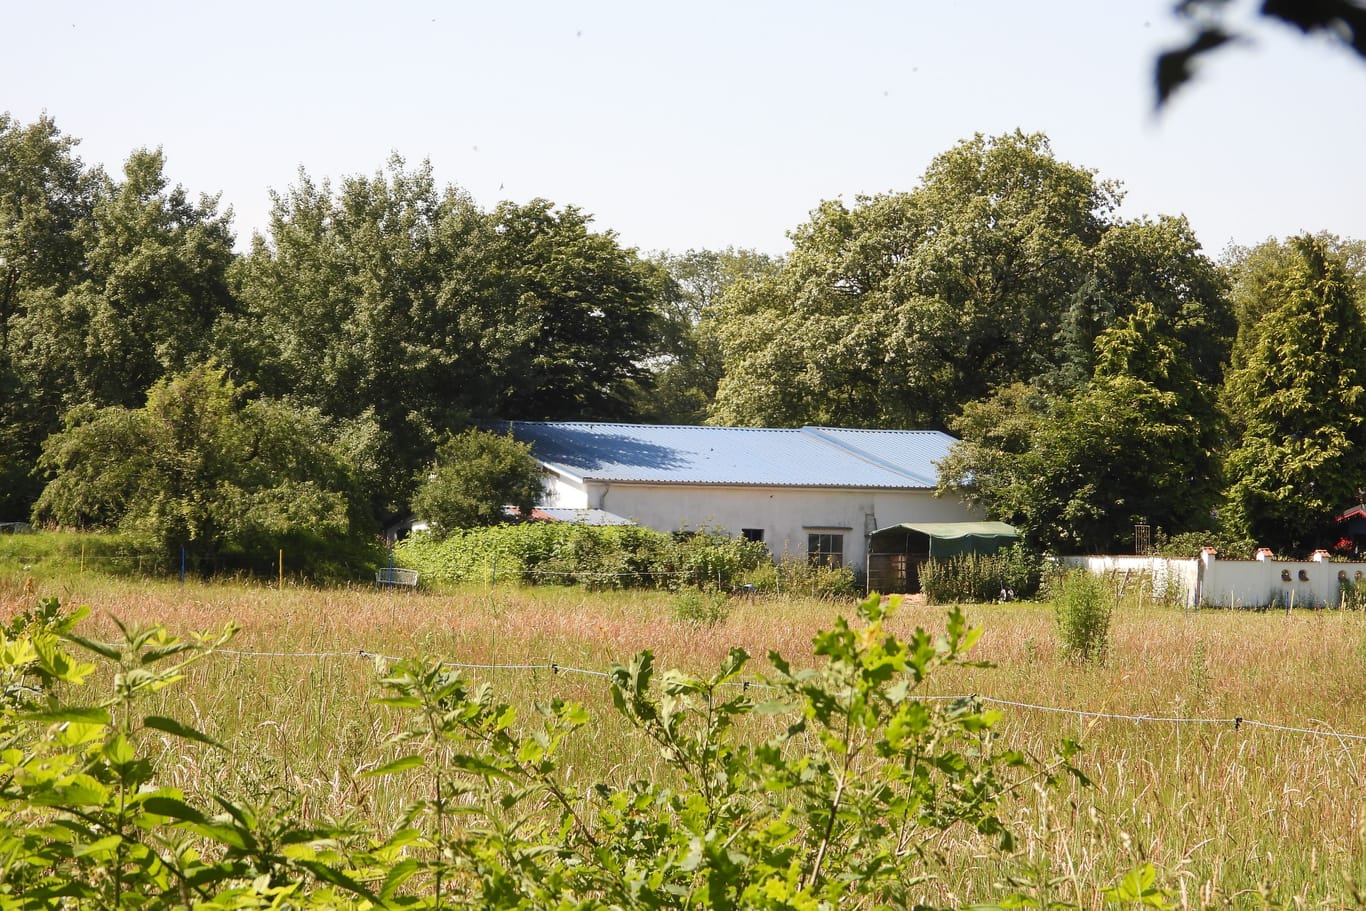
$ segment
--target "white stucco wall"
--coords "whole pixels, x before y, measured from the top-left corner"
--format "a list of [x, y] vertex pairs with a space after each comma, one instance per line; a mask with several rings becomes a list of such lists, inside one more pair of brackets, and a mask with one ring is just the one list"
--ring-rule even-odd
[[599, 508], [663, 532], [718, 527], [738, 536], [745, 529], [763, 529], [764, 542], [776, 557], [783, 554], [806, 555], [809, 533], [834, 533], [844, 535], [844, 563], [862, 573], [866, 568], [867, 534], [875, 529], [905, 522], [979, 521], [984, 517], [953, 497], [936, 498], [931, 491], [773, 487], [763, 488], [710, 485], [671, 485], [589, 482], [585, 484], [553, 475], [544, 505], [577, 508]]
[[1182, 602], [1188, 607], [1254, 608], [1267, 606], [1334, 607], [1339, 605], [1341, 575], [1359, 584], [1366, 579], [1366, 564], [1323, 561], [1221, 560], [1207, 553], [1196, 559], [1182, 560], [1154, 557], [1102, 556], [1063, 558], [1064, 564], [1086, 568], [1099, 575], [1133, 570], [1152, 574], [1155, 593], [1160, 595], [1168, 585], [1178, 585]]

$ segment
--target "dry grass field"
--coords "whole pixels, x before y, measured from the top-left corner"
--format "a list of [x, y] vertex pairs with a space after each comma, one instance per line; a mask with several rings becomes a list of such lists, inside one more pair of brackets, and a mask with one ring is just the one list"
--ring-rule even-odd
[[[1091, 787], [1023, 788], [1007, 811], [1019, 837], [1018, 867], [1034, 871], [1033, 895], [1102, 907], [1099, 890], [1139, 863], [1152, 861], [1176, 907], [1356, 907], [1366, 873], [1366, 618], [1355, 612], [1194, 612], [1130, 602], [1115, 612], [1108, 660], [1101, 666], [1076, 667], [1058, 658], [1051, 609], [1044, 604], [974, 605], [967, 614], [985, 632], [973, 655], [994, 665], [936, 678], [931, 689], [1066, 711], [1005, 705], [1001, 730], [1011, 744], [1043, 758], [1061, 737], [1078, 737]], [[558, 665], [558, 674], [543, 668], [471, 668], [470, 677], [490, 682], [515, 703], [565, 697], [585, 702], [594, 717], [593, 736], [573, 744], [571, 758], [593, 780], [661, 775], [658, 759], [615, 718], [605, 681], [595, 674], [641, 649], [653, 649], [659, 665], [706, 671], [738, 644], [757, 656], [749, 669], [758, 681], [771, 648], [797, 663], [811, 662], [811, 637], [853, 606], [816, 601], [736, 599], [726, 620], [710, 628], [677, 620], [669, 593], [592, 593], [570, 588], [503, 588], [435, 594], [217, 584], [121, 581], [92, 573], [35, 574], [0, 560], [0, 616], [9, 617], [45, 594], [93, 608], [83, 632], [94, 639], [115, 637], [114, 617], [129, 625], [164, 624], [177, 633], [240, 626], [230, 649], [194, 669], [157, 707], [227, 744], [228, 752], [177, 743], [162, 765], [165, 775], [194, 795], [225, 791], [273, 806], [295, 801], [304, 814], [393, 819], [406, 797], [392, 779], [359, 777], [386, 757], [384, 742], [397, 720], [373, 703], [376, 656], [433, 655], [473, 665]], [[973, 836], [943, 844], [933, 886], [938, 902], [965, 903], [1003, 894], [1008, 871]], [[943, 627], [945, 609], [907, 603], [893, 621], [902, 630]]]

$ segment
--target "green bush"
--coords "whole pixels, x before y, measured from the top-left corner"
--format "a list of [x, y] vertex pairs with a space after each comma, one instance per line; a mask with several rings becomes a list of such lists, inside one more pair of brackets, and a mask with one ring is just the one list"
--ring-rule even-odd
[[521, 516], [529, 516], [534, 505], [544, 493], [544, 478], [540, 465], [530, 454], [531, 444], [519, 443], [511, 437], [471, 428], [449, 436], [438, 446], [434, 463], [421, 473], [412, 506], [415, 512], [428, 520], [435, 534], [440, 537], [462, 528], [494, 525], [506, 522], [505, 503], [516, 506]]
[[432, 582], [459, 583], [513, 578], [532, 584], [580, 584], [594, 588], [676, 587], [701, 584], [727, 590], [741, 583], [742, 577], [770, 559], [762, 544], [712, 531], [672, 536], [637, 526], [594, 526], [563, 523], [526, 523], [456, 531], [443, 540], [424, 534], [413, 535], [395, 547], [395, 563], [417, 570]]
[[319, 412], [268, 398], [249, 398], [249, 390], [232, 382], [223, 369], [208, 364], [160, 380], [149, 391], [143, 409], [76, 407], [65, 413], [63, 430], [46, 438], [39, 464], [49, 479], [32, 512], [36, 522], [70, 528], [118, 530], [159, 554], [162, 571], [174, 572], [184, 563], [200, 574], [246, 572], [274, 576], [280, 549], [288, 550], [294, 571], [307, 576], [353, 578], [358, 564], [371, 563], [374, 525], [362, 505], [358, 469], [338, 439], [338, 429]]
[[712, 589], [703, 589], [691, 587], [682, 590], [676, 595], [674, 603], [674, 615], [676, 620], [689, 625], [707, 627], [713, 627], [725, 621], [730, 612], [730, 601], [725, 593]]
[[1061, 577], [1053, 605], [1062, 654], [1071, 660], [1081, 663], [1103, 663], [1108, 652], [1110, 619], [1113, 611], [1114, 598], [1102, 577], [1084, 570], [1076, 570]]
[[1251, 559], [1257, 546], [1254, 540], [1237, 534], [1226, 532], [1191, 531], [1168, 536], [1159, 529], [1155, 534], [1154, 551], [1158, 556], [1187, 559], [1198, 557], [1205, 546], [1214, 547], [1221, 557], [1227, 559]]

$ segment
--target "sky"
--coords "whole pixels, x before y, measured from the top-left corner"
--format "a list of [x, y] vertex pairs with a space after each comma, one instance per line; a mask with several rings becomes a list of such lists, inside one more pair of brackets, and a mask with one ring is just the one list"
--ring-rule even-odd
[[645, 252], [741, 246], [779, 255], [820, 200], [913, 189], [933, 157], [976, 133], [1045, 132], [1057, 157], [1123, 183], [1125, 217], [1185, 214], [1208, 253], [1310, 230], [1366, 239], [1366, 61], [1248, 14], [1252, 41], [1210, 56], [1197, 78], [1157, 114], [1151, 85], [1154, 56], [1186, 35], [1168, 0], [956, 0], [689, 2], [465, 2], [426, 0], [202, 3], [87, 0], [8, 1], [0, 66], [0, 108], [24, 124], [49, 113], [83, 160], [117, 174], [131, 150], [162, 147], [169, 179], [232, 208], [240, 248], [267, 226], [272, 191], [286, 192], [303, 168], [314, 180], [375, 173], [396, 152], [412, 166], [428, 158], [439, 183], [462, 186], [483, 207], [540, 197], [593, 214], [596, 227]]

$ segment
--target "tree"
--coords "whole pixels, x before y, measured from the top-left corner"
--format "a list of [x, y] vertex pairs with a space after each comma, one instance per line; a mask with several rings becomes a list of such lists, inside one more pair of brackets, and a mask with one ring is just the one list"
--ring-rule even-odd
[[[1229, 300], [1238, 327], [1231, 353], [1231, 365], [1236, 368], [1244, 367], [1256, 346], [1262, 330], [1270, 325], [1268, 318], [1279, 299], [1270, 289], [1280, 283], [1301, 257], [1294, 240], [1281, 240], [1272, 238], [1252, 247], [1233, 246], [1226, 251], [1222, 265], [1230, 288]], [[1347, 271], [1359, 306], [1366, 313], [1366, 241], [1347, 239], [1325, 232], [1313, 236], [1333, 258], [1341, 260]]]
[[618, 420], [633, 417], [637, 394], [650, 388], [649, 362], [659, 351], [660, 327], [656, 303], [665, 279], [658, 267], [640, 257], [634, 249], [619, 247], [613, 232], [597, 233], [589, 229], [590, 218], [572, 205], [556, 210], [551, 202], [539, 198], [525, 205], [502, 203], [490, 214], [496, 242], [493, 260], [511, 286], [517, 305], [514, 325], [521, 345], [506, 369], [507, 392], [501, 404], [505, 417], [530, 420]]
[[1366, 379], [1359, 366], [1366, 335], [1357, 287], [1345, 261], [1322, 239], [1304, 235], [1289, 242], [1293, 256], [1276, 278], [1265, 281], [1256, 310], [1264, 314], [1243, 364], [1229, 373], [1224, 396], [1237, 439], [1227, 458], [1229, 526], [1278, 550], [1304, 550], [1314, 543], [1314, 535], [1341, 507], [1356, 500], [1358, 489], [1366, 480]]
[[689, 250], [682, 254], [660, 254], [654, 261], [667, 272], [665, 288], [659, 296], [661, 353], [651, 366], [653, 391], [638, 406], [638, 418], [651, 423], [702, 424], [724, 373], [723, 355], [716, 328], [721, 299], [733, 285], [773, 273], [779, 266], [779, 260], [756, 251], [731, 247], [721, 251]]
[[825, 201], [793, 235], [794, 249], [776, 275], [737, 287], [727, 298], [718, 327], [727, 366], [711, 419], [718, 422], [783, 425], [811, 422], [876, 426], [944, 426], [965, 402], [984, 396], [992, 387], [1029, 379], [1049, 367], [1062, 307], [1088, 273], [1087, 254], [1102, 237], [1119, 197], [1117, 187], [1055, 157], [1046, 136], [1015, 133], [989, 139], [979, 135], [936, 157], [913, 192], [859, 198], [854, 207]]
[[133, 407], [141, 403], [152, 384], [169, 373], [182, 371], [207, 357], [213, 324], [233, 307], [226, 276], [233, 258], [230, 213], [219, 214], [217, 197], [203, 196], [195, 204], [182, 186], [169, 186], [162, 152], [138, 150], [128, 158], [122, 183], [102, 182], [90, 215], [72, 229], [84, 253], [78, 278], [63, 294], [34, 297], [19, 323], [24, 341], [15, 343], [16, 356], [47, 391], [53, 411], [81, 403]]
[[268, 236], [258, 236], [236, 274], [245, 313], [223, 326], [219, 338], [222, 357], [272, 395], [293, 395], [334, 418], [370, 422], [378, 433], [384, 458], [373, 499], [381, 516], [401, 512], [420, 467], [429, 462], [439, 437], [481, 418], [620, 418], [632, 416], [640, 389], [648, 387], [649, 361], [659, 344], [655, 308], [662, 273], [606, 234], [589, 231], [589, 218], [570, 206], [560, 210], [540, 199], [521, 207], [507, 202], [486, 214], [456, 187], [437, 188], [427, 162], [411, 170], [395, 155], [381, 174], [344, 178], [336, 189], [302, 174], [286, 194], [276, 196]]
[[[1154, 220], [1145, 219], [1117, 223], [1108, 228], [1093, 251], [1093, 278], [1086, 286], [1093, 304], [1104, 315], [1092, 324], [1100, 330], [1136, 313], [1141, 306], [1151, 306], [1179, 343], [1198, 381], [1215, 386], [1221, 383], [1238, 322], [1228, 298], [1228, 282], [1219, 267], [1201, 252], [1201, 246], [1185, 217], [1162, 216]], [[1095, 335], [1085, 340], [1088, 349], [1094, 345]]]
[[25, 515], [41, 487], [31, 475], [42, 437], [54, 427], [56, 417], [41, 406], [41, 385], [15, 363], [12, 339], [23, 339], [24, 329], [15, 329], [34, 302], [61, 296], [78, 277], [84, 253], [77, 229], [92, 211], [101, 174], [86, 169], [73, 151], [77, 140], [61, 134], [52, 118], [43, 115], [33, 124], [21, 125], [6, 113], [0, 114], [0, 516]]
[[530, 454], [531, 445], [517, 442], [511, 437], [469, 428], [448, 438], [438, 447], [436, 459], [414, 497], [413, 508], [416, 515], [429, 523], [437, 535], [442, 536], [459, 529], [498, 524], [512, 520], [504, 507], [516, 506], [518, 518], [527, 519], [544, 493], [544, 475], [540, 465]]
[[1088, 385], [1053, 396], [1020, 383], [1006, 388], [987, 400], [969, 404], [954, 427], [963, 439], [940, 465], [940, 488], [960, 493], [995, 517], [1018, 525], [1032, 544], [1059, 552], [1106, 552], [1129, 544], [1133, 525], [1142, 520], [1176, 532], [1207, 525], [1219, 493], [1218, 448], [1221, 427], [1213, 403], [1213, 391], [1194, 376], [1174, 328], [1150, 305], [1144, 305], [1097, 338], [1094, 373]]
[[65, 428], [45, 441], [41, 465], [50, 478], [34, 509], [34, 520], [80, 527], [116, 528], [147, 540], [170, 562], [184, 549], [193, 566], [205, 571], [234, 567], [272, 568], [277, 549], [288, 549], [296, 565], [305, 560], [316, 570], [331, 561], [356, 556], [369, 528], [358, 508], [354, 472], [339, 446], [329, 441], [332, 430], [320, 414], [267, 399], [251, 399], [217, 367], [201, 366], [155, 383], [143, 408], [79, 406], [65, 415]]
[[87, 170], [73, 151], [78, 141], [61, 134], [52, 118], [42, 115], [35, 123], [22, 127], [7, 113], [0, 113], [0, 355], [8, 350], [11, 322], [24, 312], [24, 295], [44, 289], [64, 290], [81, 265], [83, 250], [76, 229], [91, 213], [101, 172]]

